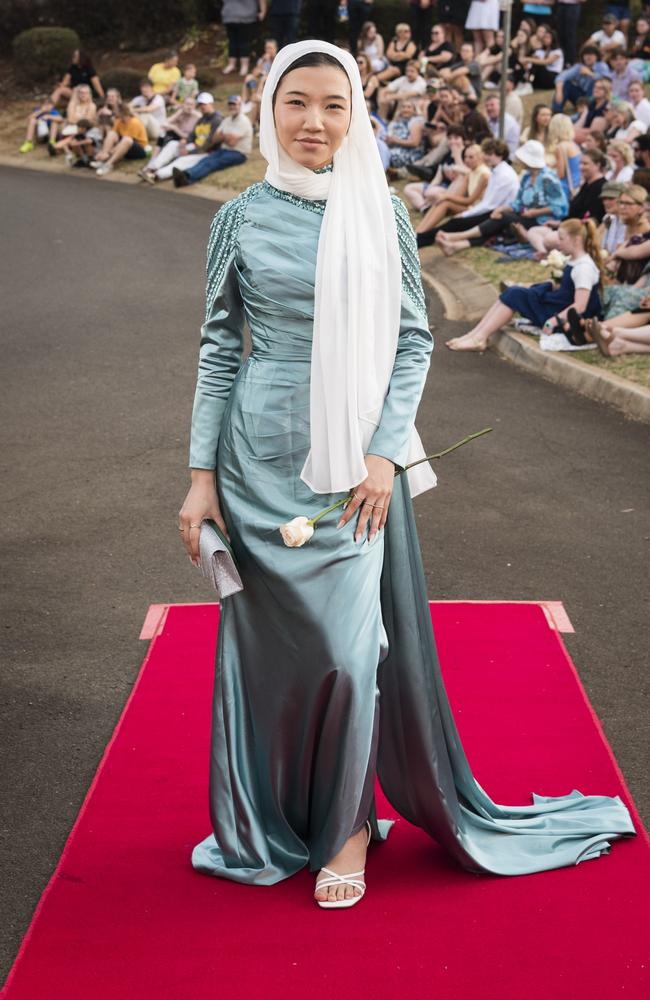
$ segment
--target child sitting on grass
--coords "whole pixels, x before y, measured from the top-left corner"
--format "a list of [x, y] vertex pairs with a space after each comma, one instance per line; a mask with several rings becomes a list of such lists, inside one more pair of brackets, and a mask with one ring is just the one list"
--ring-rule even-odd
[[491, 336], [509, 322], [515, 311], [542, 329], [545, 334], [564, 333], [570, 345], [581, 346], [588, 342], [584, 330], [583, 319], [598, 316], [601, 310], [600, 290], [602, 286], [603, 263], [597, 241], [595, 222], [590, 219], [583, 221], [571, 218], [563, 221], [558, 228], [558, 249], [569, 258], [569, 263], [565, 266], [559, 288], [555, 288], [552, 281], [541, 282], [528, 287], [516, 285], [506, 288], [477, 325], [465, 335], [446, 342], [446, 346], [457, 351], [484, 351]]
[[62, 115], [55, 107], [51, 100], [46, 99], [32, 112], [28, 119], [25, 139], [19, 149], [20, 154], [30, 153], [34, 148], [35, 142], [43, 143], [47, 142], [50, 135], [52, 122], [62, 123]]

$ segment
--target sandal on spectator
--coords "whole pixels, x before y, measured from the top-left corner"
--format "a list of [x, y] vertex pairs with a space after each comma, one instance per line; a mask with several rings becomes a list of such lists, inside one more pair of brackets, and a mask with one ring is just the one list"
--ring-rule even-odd
[[567, 312], [567, 321], [569, 328], [567, 335], [567, 339], [575, 346], [581, 346], [588, 343], [581, 320], [581, 318], [576, 309], [572, 305]]

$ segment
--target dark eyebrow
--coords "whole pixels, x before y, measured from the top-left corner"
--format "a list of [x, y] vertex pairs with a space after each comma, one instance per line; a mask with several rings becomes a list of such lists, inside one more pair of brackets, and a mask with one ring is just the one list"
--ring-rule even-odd
[[[327, 100], [336, 99], [344, 101], [348, 99], [340, 95], [328, 95], [323, 99]], [[295, 91], [287, 92], [287, 96], [291, 94], [305, 97], [310, 96], [303, 92]]]

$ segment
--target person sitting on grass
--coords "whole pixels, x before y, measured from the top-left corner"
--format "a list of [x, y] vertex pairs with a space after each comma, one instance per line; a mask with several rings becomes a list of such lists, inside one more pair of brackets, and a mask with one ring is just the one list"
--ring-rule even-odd
[[511, 227], [519, 239], [525, 241], [526, 230], [552, 219], [561, 220], [567, 216], [568, 201], [561, 183], [556, 174], [546, 166], [543, 144], [536, 140], [529, 140], [514, 154], [527, 169], [523, 173], [517, 194], [511, 206], [504, 206], [494, 209], [489, 218], [465, 232], [439, 232], [436, 240], [447, 257], [467, 247], [482, 244], [488, 239]]
[[463, 159], [467, 172], [459, 178], [460, 184], [456, 191], [449, 190], [447, 194], [442, 196], [427, 213], [422, 221], [423, 231], [438, 225], [448, 216], [455, 216], [479, 203], [484, 196], [490, 177], [490, 169], [485, 162], [484, 154], [479, 144], [470, 144], [463, 149]]
[[31, 113], [28, 119], [25, 139], [19, 149], [20, 154], [30, 153], [34, 148], [35, 142], [48, 142], [52, 123], [60, 124], [62, 120], [61, 114], [50, 99], [46, 99]]
[[164, 130], [158, 138], [156, 145], [160, 150], [172, 140], [183, 140], [188, 141], [194, 127], [201, 118], [201, 112], [197, 109], [195, 99], [189, 96], [183, 103], [164, 123]]
[[614, 254], [617, 249], [625, 243], [626, 237], [626, 225], [620, 217], [618, 205], [618, 199], [626, 191], [626, 185], [617, 182], [607, 181], [601, 191], [601, 199], [604, 211], [603, 219], [598, 228], [598, 240], [604, 257], [608, 257]]
[[64, 152], [66, 163], [71, 167], [89, 166], [95, 154], [97, 146], [92, 133], [93, 125], [88, 119], [81, 119], [77, 124], [75, 133], [64, 137], [56, 142], [56, 150]]
[[165, 99], [170, 99], [176, 85], [181, 80], [181, 74], [178, 64], [179, 58], [177, 52], [173, 50], [167, 53], [163, 61], [152, 65], [148, 71], [147, 75], [153, 86], [155, 94], [162, 94]]
[[77, 134], [69, 136], [65, 153], [66, 161], [69, 167], [89, 167], [95, 157], [97, 149], [97, 143], [94, 136], [94, 127], [86, 118], [82, 118], [77, 127]]
[[78, 122], [83, 118], [95, 124], [97, 116], [97, 108], [92, 99], [92, 94], [90, 86], [86, 84], [80, 84], [74, 90], [66, 108], [65, 120], [61, 119], [53, 121], [50, 126], [50, 136], [48, 150], [49, 155], [55, 156], [59, 148], [57, 141], [59, 132], [64, 137], [76, 134]]
[[559, 248], [570, 260], [564, 268], [559, 288], [550, 280], [527, 287], [515, 285], [505, 289], [478, 324], [465, 335], [447, 341], [445, 346], [456, 351], [485, 351], [491, 336], [508, 323], [516, 312], [543, 330], [545, 334], [564, 333], [569, 343], [575, 346], [583, 345], [588, 341], [581, 320], [597, 316], [600, 312], [603, 264], [597, 242], [595, 223], [591, 220], [565, 219], [559, 227]]
[[618, 315], [600, 324], [596, 317], [586, 322], [587, 331], [605, 357], [615, 357], [625, 354], [641, 354], [650, 353], [650, 294], [646, 294], [640, 299], [638, 307], [629, 312]]
[[228, 114], [218, 126], [208, 149], [203, 157], [194, 165], [184, 169], [176, 164], [173, 169], [174, 187], [184, 187], [200, 180], [211, 173], [243, 163], [250, 153], [252, 148], [253, 130], [251, 122], [241, 111], [241, 99], [239, 95], [231, 95], [228, 99]]
[[90, 55], [83, 50], [77, 49], [72, 52], [71, 62], [66, 72], [51, 94], [50, 99], [55, 107], [62, 98], [69, 100], [75, 88], [83, 83], [90, 86], [94, 95], [99, 98], [105, 98], [104, 89], [100, 79], [93, 65]]
[[519, 189], [519, 178], [508, 161], [509, 150], [505, 142], [491, 137], [482, 142], [481, 146], [487, 166], [492, 171], [483, 197], [477, 204], [473, 205], [439, 227], [430, 227], [425, 218], [419, 222], [416, 231], [418, 248], [430, 245], [436, 241], [439, 232], [452, 233], [467, 232], [490, 218], [494, 209], [512, 203]]
[[[569, 202], [568, 217], [582, 219], [587, 217], [592, 218], [599, 224], [602, 220], [605, 211], [601, 198], [601, 193], [606, 182], [604, 174], [608, 164], [605, 154], [596, 148], [583, 152], [580, 163], [580, 170], [583, 183]], [[535, 251], [535, 258], [540, 261], [552, 250], [558, 248], [558, 222], [550, 218], [543, 226], [535, 226], [520, 234], [520, 238], [526, 238]]]
[[191, 98], [195, 102], [199, 92], [199, 86], [196, 78], [197, 70], [195, 64], [189, 63], [184, 66], [181, 78], [174, 85], [170, 97], [170, 105], [175, 108], [182, 106], [187, 98]]
[[187, 138], [171, 138], [139, 174], [143, 179], [151, 184], [172, 178], [174, 167], [184, 170], [198, 163], [211, 146], [217, 129], [222, 120], [220, 113], [215, 110], [214, 97], [208, 92], [201, 92], [196, 101], [201, 114]]
[[91, 163], [91, 167], [95, 168], [97, 176], [103, 176], [114, 169], [116, 165], [124, 159], [145, 159], [147, 155], [147, 136], [144, 124], [132, 113], [128, 104], [123, 102], [119, 107], [113, 127], [108, 131], [101, 151]]
[[153, 83], [147, 78], [143, 78], [140, 82], [140, 95], [130, 101], [131, 112], [138, 117], [145, 127], [148, 138], [154, 141], [158, 139], [163, 129], [167, 114], [165, 101], [163, 96], [154, 92]]
[[581, 98], [591, 98], [596, 80], [609, 77], [610, 73], [609, 65], [601, 59], [599, 47], [591, 44], [586, 44], [581, 49], [579, 62], [561, 71], [556, 78], [552, 106], [553, 113], [559, 113], [563, 111], [566, 103], [569, 102], [577, 107], [577, 101]]

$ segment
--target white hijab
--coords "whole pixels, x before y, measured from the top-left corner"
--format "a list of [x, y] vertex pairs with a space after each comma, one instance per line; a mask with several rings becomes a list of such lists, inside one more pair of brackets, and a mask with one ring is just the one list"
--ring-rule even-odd
[[[401, 261], [394, 212], [380, 156], [369, 119], [357, 64], [351, 53], [322, 40], [311, 39], [283, 46], [275, 57], [261, 98], [260, 151], [268, 164], [265, 179], [275, 187], [312, 200], [327, 199], [319, 237], [316, 268], [313, 337], [310, 380], [310, 449], [300, 475], [314, 493], [336, 493], [353, 489], [369, 475], [363, 459], [381, 415], [395, 360], [400, 321]], [[318, 173], [294, 160], [278, 142], [271, 99], [283, 71], [300, 56], [313, 51], [329, 53], [340, 62], [351, 83], [351, 121], [347, 135], [335, 153], [332, 172]], [[428, 461], [406, 472], [412, 497], [436, 485], [436, 478]], [[426, 457], [418, 434], [413, 425], [407, 463]]]

